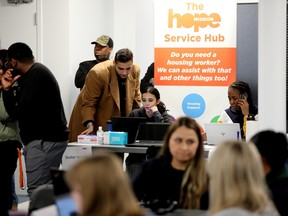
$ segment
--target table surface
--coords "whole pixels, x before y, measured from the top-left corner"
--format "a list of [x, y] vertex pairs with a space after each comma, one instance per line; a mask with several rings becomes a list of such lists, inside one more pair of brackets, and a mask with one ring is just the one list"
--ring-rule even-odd
[[106, 144], [102, 145], [94, 144], [89, 144], [73, 142], [74, 143], [69, 143], [68, 147], [69, 146], [74, 147], [84, 146], [83, 147], [91, 146], [92, 148], [92, 150], [103, 149], [108, 150], [119, 153], [134, 153], [145, 154], [147, 150], [147, 147], [127, 147], [123, 145], [110, 145]]
[[[92, 148], [92, 150], [103, 149], [108, 150], [119, 153], [134, 153], [145, 154], [147, 150], [148, 147], [127, 147], [123, 145], [105, 145], [91, 144], [72, 142], [74, 143], [69, 143], [69, 145], [67, 146], [74, 147], [79, 147], [83, 146], [84, 147], [91, 146]], [[208, 151], [216, 149], [214, 145], [204, 145], [204, 150], [208, 152]]]

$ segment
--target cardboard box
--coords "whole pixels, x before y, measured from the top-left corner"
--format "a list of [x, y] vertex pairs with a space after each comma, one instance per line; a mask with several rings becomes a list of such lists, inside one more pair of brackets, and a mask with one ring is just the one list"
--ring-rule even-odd
[[128, 133], [126, 132], [116, 132], [106, 131], [108, 132], [104, 132], [104, 144], [117, 145], [124, 145], [128, 143]]
[[95, 144], [97, 144], [97, 136], [95, 135], [78, 135], [77, 140], [78, 143]]

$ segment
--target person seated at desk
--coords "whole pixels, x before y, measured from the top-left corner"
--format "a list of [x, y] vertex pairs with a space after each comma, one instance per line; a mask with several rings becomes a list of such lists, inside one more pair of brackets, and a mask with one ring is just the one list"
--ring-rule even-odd
[[250, 216], [275, 216], [279, 215], [268, 195], [268, 192], [265, 186], [263, 169], [259, 154], [254, 145], [240, 141], [233, 140], [222, 143], [218, 146], [208, 161], [207, 168], [209, 179], [209, 207], [208, 216], [229, 216], [233, 215]]
[[140, 109], [135, 109], [130, 112], [129, 117], [144, 117], [146, 118], [148, 122], [172, 122], [172, 117], [166, 112], [168, 111], [166, 108], [165, 104], [161, 101], [160, 96], [160, 94], [157, 88], [153, 87], [147, 87], [145, 91], [142, 92], [142, 98], [141, 96], [142, 103], [142, 107], [138, 108]]
[[71, 190], [71, 194], [76, 203], [77, 208], [81, 216], [95, 215], [127, 216], [142, 216], [150, 214], [144, 210], [138, 203], [136, 198], [129, 183], [129, 178], [123, 170], [120, 159], [112, 153], [101, 151], [97, 151], [93, 156], [87, 157], [81, 160], [77, 163], [69, 170], [65, 173], [65, 178]]
[[249, 140], [254, 143], [259, 152], [261, 156], [263, 166], [266, 177], [266, 182], [271, 192], [272, 198], [278, 210], [281, 215], [288, 215], [288, 206], [287, 208], [288, 200], [288, 144], [286, 136], [284, 133], [277, 132], [270, 130], [265, 130], [257, 133]]
[[228, 98], [230, 105], [230, 107], [223, 111], [218, 120], [219, 123], [239, 123], [240, 125], [242, 138], [245, 138], [246, 132], [246, 122], [247, 118], [254, 119], [254, 118], [258, 113], [258, 109], [254, 104], [253, 102], [251, 90], [248, 84], [242, 81], [234, 81], [228, 88]]
[[208, 180], [206, 175], [204, 149], [201, 134], [198, 123], [194, 120], [186, 116], [178, 118], [175, 122], [171, 124], [164, 139], [164, 143], [160, 151], [159, 156], [145, 162], [140, 170], [140, 171], [133, 181], [133, 188], [138, 200], [142, 202], [144, 206], [155, 203], [160, 207], [167, 208], [167, 205], [170, 205], [176, 201], [178, 203], [177, 207], [185, 209], [200, 209], [204, 210], [208, 208], [208, 195], [207, 190]]
[[[135, 109], [130, 112], [129, 117], [144, 117], [146, 118], [148, 122], [172, 122], [172, 118], [167, 112], [167, 110], [165, 104], [161, 101], [160, 96], [160, 94], [157, 88], [153, 87], [147, 87], [145, 91], [142, 94], [141, 101], [142, 99], [142, 105], [139, 109]], [[126, 159], [126, 164], [127, 170], [131, 177], [132, 179], [135, 174], [139, 168], [140, 164], [146, 159], [146, 155], [142, 154], [129, 154], [129, 155]], [[150, 156], [157, 154], [157, 152], [158, 148], [150, 148], [149, 150], [151, 155]]]

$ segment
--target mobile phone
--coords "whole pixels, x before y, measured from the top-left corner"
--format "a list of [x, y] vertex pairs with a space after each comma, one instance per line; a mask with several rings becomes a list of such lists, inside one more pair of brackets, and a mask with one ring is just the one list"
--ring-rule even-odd
[[22, 73], [18, 70], [13, 69], [12, 74], [12, 78], [16, 77], [18, 75], [22, 75]]
[[240, 99], [245, 99], [245, 94], [240, 94]]

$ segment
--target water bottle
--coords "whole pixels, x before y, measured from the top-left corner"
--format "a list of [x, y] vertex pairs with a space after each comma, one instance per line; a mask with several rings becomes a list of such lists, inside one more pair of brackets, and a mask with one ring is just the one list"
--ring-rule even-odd
[[97, 142], [99, 145], [103, 145], [104, 143], [104, 132], [101, 125], [100, 127], [99, 125], [97, 132]]

